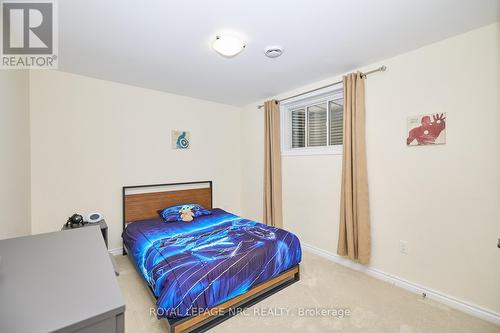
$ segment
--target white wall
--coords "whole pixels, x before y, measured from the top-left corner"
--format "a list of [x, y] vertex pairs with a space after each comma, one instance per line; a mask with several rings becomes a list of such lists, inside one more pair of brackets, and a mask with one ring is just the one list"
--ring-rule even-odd
[[[366, 81], [366, 120], [368, 165], [373, 246], [372, 251], [372, 267], [494, 311], [500, 313], [500, 252], [495, 245], [500, 236], [500, 66], [500, 24], [497, 23], [360, 69], [369, 70], [384, 64], [388, 66], [388, 72], [371, 75]], [[297, 233], [302, 242], [335, 254], [338, 234], [339, 200], [341, 169], [341, 155], [283, 157], [283, 194], [285, 227]], [[246, 159], [251, 165], [243, 164], [243, 214], [261, 219], [262, 213], [262, 149], [263, 113], [255, 108], [259, 101], [246, 107], [242, 117], [242, 149], [250, 155]], [[426, 147], [406, 147], [406, 117], [419, 114], [447, 112], [447, 145]], [[339, 76], [292, 91], [280, 94], [279, 98], [337, 81]], [[399, 240], [408, 241], [409, 254], [405, 256], [399, 253]]]
[[[239, 128], [240, 121], [239, 108], [214, 103], [55, 71], [32, 71], [31, 78], [32, 209], [34, 233], [58, 230], [70, 214], [75, 212], [86, 213], [97, 210], [103, 213], [109, 226], [110, 249], [121, 247], [122, 218], [121, 187], [127, 185], [163, 183], [204, 180], [214, 180], [214, 206], [240, 213], [241, 179]], [[171, 129], [187, 130], [191, 132], [191, 150], [171, 150]]]
[[2, 215], [0, 223], [0, 239], [26, 235], [30, 233], [30, 156], [29, 123], [29, 71], [11, 70], [0, 70], [0, 191], [0, 211]]
[[264, 144], [264, 123], [263, 110], [256, 110], [256, 104], [252, 104], [240, 110], [241, 118], [241, 128], [240, 133], [242, 152], [241, 168], [242, 176], [242, 209], [246, 217], [258, 221], [263, 221], [263, 184], [264, 162], [264, 154], [263, 150]]

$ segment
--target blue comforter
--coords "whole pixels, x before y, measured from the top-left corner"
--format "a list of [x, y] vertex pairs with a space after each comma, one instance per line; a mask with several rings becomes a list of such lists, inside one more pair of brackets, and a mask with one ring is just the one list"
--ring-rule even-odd
[[199, 217], [191, 222], [180, 222], [166, 223], [159, 219], [146, 220], [129, 224], [122, 236], [125, 244], [143, 276], [150, 286], [156, 298], [160, 315], [173, 318], [194, 315], [246, 292], [256, 285], [276, 276], [301, 262], [301, 248], [298, 238], [289, 232], [239, 217], [219, 209], [214, 209], [211, 215]]

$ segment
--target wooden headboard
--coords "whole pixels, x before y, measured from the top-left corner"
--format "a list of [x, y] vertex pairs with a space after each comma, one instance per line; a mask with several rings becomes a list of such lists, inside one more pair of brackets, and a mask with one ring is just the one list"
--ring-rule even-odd
[[166, 184], [145, 185], [131, 186], [124, 186], [122, 194], [123, 198], [123, 229], [128, 224], [137, 221], [159, 217], [157, 211], [170, 206], [191, 203], [196, 203], [208, 209], [212, 209], [212, 181], [201, 181], [199, 182], [193, 182]]

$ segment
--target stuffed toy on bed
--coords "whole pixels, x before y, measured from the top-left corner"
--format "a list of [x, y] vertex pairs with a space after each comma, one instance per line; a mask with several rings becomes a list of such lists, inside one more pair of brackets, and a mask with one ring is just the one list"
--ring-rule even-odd
[[195, 215], [193, 211], [192, 212], [193, 206], [183, 206], [179, 211], [181, 219], [185, 222], [189, 222], [193, 220]]

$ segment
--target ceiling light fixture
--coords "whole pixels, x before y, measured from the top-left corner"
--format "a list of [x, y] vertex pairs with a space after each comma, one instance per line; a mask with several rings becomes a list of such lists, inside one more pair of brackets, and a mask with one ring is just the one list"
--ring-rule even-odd
[[213, 43], [212, 47], [213, 47], [215, 51], [222, 55], [222, 56], [230, 58], [235, 56], [241, 52], [242, 52], [246, 45], [243, 41], [235, 37], [226, 35], [218, 35]]

